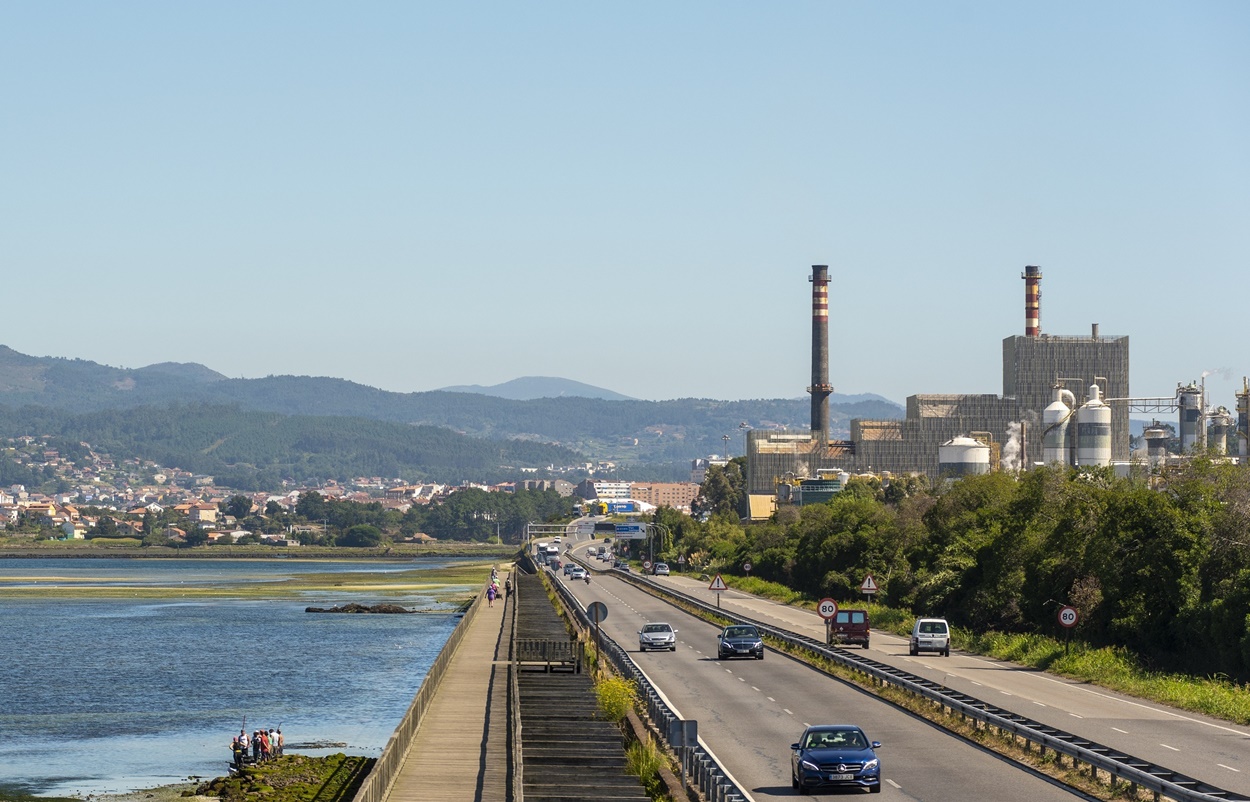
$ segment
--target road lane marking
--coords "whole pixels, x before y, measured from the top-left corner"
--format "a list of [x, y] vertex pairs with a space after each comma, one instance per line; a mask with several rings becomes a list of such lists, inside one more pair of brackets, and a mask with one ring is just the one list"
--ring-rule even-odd
[[743, 677], [738, 677], [739, 681], [744, 682], [745, 682], [745, 678]]
[[1111, 729], [1123, 734], [1128, 734], [1128, 731], [1123, 730], [1115, 727], [1111, 727]]
[[896, 782], [892, 780], [887, 778], [885, 781], [897, 789], [901, 789], [903, 787]]
[[1003, 695], [1009, 696], [1013, 696], [1014, 695], [1010, 693], [1005, 691], [1001, 691], [999, 692]]
[[1038, 706], [1044, 707], [1048, 706], [1040, 702], [1033, 700], [1032, 703]]
[[983, 687], [981, 683], [973, 681], [970, 683], [979, 687]]
[[1229, 770], [1235, 772], [1240, 773], [1240, 769], [1233, 768], [1233, 767], [1222, 764], [1217, 764], [1218, 766]]
[[794, 715], [792, 711], [788, 709], [783, 708], [783, 711], [790, 715]]
[[1070, 716], [1073, 717], [1080, 719], [1084, 719], [1082, 718], [1084, 717], [1074, 713], [1069, 713]]
[[1173, 751], [1177, 751], [1177, 752], [1181, 751], [1180, 749], [1164, 744], [1159, 744], [1164, 747]]
[[773, 702], [777, 701], [772, 697], [766, 697], [768, 701]]
[[761, 690], [757, 687], [752, 685], [752, 689], [757, 692], [758, 692]]

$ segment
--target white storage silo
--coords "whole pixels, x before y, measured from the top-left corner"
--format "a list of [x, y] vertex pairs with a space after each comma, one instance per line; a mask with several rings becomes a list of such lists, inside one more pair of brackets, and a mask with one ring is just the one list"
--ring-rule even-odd
[[1146, 442], [1147, 458], [1152, 468], [1160, 466], [1168, 458], [1167, 443], [1170, 438], [1170, 432], [1155, 422], [1142, 433]]
[[1075, 395], [1070, 391], [1056, 385], [1052, 392], [1052, 403], [1043, 410], [1043, 463], [1048, 464], [1056, 464], [1071, 465], [1071, 459], [1069, 454], [1067, 432], [1075, 401]]
[[1203, 423], [1202, 406], [1202, 389], [1192, 382], [1188, 387], [1178, 387], [1180, 436], [1180, 444], [1182, 453], [1189, 454], [1204, 447], [1205, 435], [1205, 427]]
[[1077, 410], [1077, 466], [1106, 466], [1110, 464], [1112, 451], [1111, 434], [1111, 408], [1101, 400], [1101, 391], [1097, 384], [1090, 385], [1088, 400]]
[[957, 478], [965, 476], [990, 473], [990, 446], [968, 436], [958, 436], [939, 446], [938, 465], [939, 476], [946, 478]]

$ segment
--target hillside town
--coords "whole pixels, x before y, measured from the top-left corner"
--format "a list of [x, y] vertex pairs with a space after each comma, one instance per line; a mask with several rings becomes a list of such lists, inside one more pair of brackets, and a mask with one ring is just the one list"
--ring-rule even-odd
[[[228, 538], [233, 542], [251, 533], [237, 527], [238, 518], [225, 512], [227, 500], [243, 497], [251, 501], [251, 513], [293, 513], [302, 494], [314, 492], [327, 500], [375, 504], [402, 514], [419, 505], [437, 505], [458, 491], [473, 489], [507, 494], [522, 490], [549, 490], [618, 512], [648, 512], [663, 505], [688, 513], [699, 490], [699, 482], [661, 483], [616, 481], [588, 478], [577, 484], [563, 480], [529, 479], [493, 484], [412, 484], [381, 477], [358, 477], [344, 483], [331, 480], [313, 485], [285, 486], [278, 492], [241, 493], [214, 483], [215, 478], [138, 459], [118, 460], [82, 441], [76, 449], [55, 448], [48, 437], [20, 436], [0, 442], [0, 528], [14, 536], [20, 522], [25, 533], [56, 531], [61, 539], [86, 539], [106, 516], [117, 527], [115, 536], [142, 538], [152, 516], [172, 517], [185, 525], [165, 525], [162, 534], [174, 543], [183, 542], [190, 528], [206, 531], [209, 543]], [[692, 478], [701, 481], [706, 466], [720, 461], [714, 457], [696, 461]], [[298, 545], [297, 539], [269, 534], [261, 539], [276, 545]], [[30, 477], [28, 482], [4, 481], [15, 476]]]

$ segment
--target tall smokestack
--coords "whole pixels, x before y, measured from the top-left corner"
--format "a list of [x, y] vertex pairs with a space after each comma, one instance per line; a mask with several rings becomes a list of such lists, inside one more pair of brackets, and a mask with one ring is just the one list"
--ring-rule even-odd
[[1021, 277], [1026, 281], [1025, 304], [1025, 335], [1029, 337], [1037, 337], [1040, 333], [1040, 285], [1042, 274], [1039, 266], [1026, 266], [1026, 271]]
[[812, 265], [813, 274], [810, 280], [813, 286], [812, 293], [812, 385], [807, 389], [811, 396], [811, 428], [813, 437], [822, 447], [828, 443], [829, 429], [828, 398], [834, 388], [829, 384], [828, 367], [829, 358], [828, 337], [828, 265]]

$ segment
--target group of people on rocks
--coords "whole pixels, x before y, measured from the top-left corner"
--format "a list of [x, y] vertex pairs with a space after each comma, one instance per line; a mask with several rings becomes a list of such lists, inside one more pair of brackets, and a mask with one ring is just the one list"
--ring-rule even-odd
[[[254, 731], [250, 738], [243, 727], [238, 735], [233, 738], [231, 747], [235, 766], [240, 767], [246, 762], [256, 763], [266, 761], [282, 755], [284, 751], [284, 737], [280, 728], [260, 729]], [[251, 751], [250, 761], [247, 753]]]
[[[492, 567], [490, 581], [487, 586], [486, 595], [488, 602], [488, 607], [493, 607], [493, 601], [501, 595], [497, 567]], [[512, 588], [511, 578], [507, 578], [504, 583], [502, 596], [505, 601]]]

